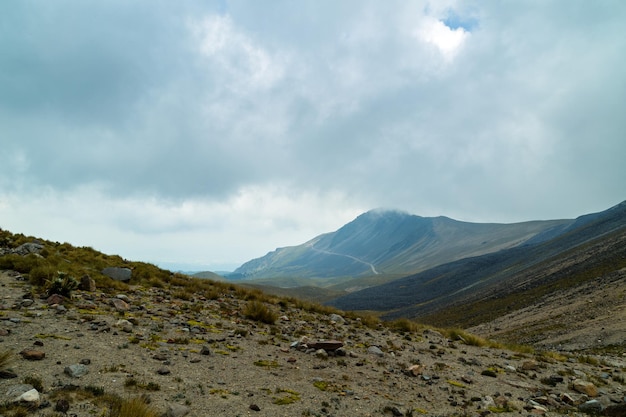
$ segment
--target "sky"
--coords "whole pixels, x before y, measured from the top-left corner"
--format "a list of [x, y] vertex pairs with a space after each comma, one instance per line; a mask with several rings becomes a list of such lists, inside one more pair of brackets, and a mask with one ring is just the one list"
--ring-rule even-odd
[[619, 0], [456, 1], [274, 0], [262, 1], [76, 0], [0, 1], [0, 229], [90, 248], [179, 270], [230, 270], [279, 247], [296, 245], [337, 229], [369, 209], [390, 208], [424, 216], [446, 216], [465, 221], [510, 223], [529, 220], [571, 218], [606, 209], [626, 199], [626, 2]]

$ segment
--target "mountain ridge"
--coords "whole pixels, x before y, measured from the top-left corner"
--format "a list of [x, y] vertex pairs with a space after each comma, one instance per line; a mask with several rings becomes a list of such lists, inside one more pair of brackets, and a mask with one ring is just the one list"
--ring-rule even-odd
[[432, 217], [423, 217], [396, 210], [385, 210], [375, 209], [362, 214], [336, 231], [322, 234], [300, 245], [278, 248], [262, 257], [248, 261], [234, 271], [228, 278], [246, 280], [287, 277], [317, 278], [358, 277], [383, 274], [412, 274], [445, 263], [471, 256], [475, 256], [521, 245], [532, 239], [543, 239], [562, 232], [575, 220], [570, 219], [531, 221], [516, 223], [472, 223], [455, 220], [444, 216]]

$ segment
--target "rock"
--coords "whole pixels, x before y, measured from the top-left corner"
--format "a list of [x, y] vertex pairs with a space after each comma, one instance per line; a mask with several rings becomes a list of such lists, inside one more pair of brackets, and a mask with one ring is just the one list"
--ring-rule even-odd
[[367, 351], [368, 351], [369, 354], [371, 354], [381, 357], [385, 356], [384, 355], [384, 353], [379, 347], [375, 346], [370, 346]]
[[54, 305], [59, 305], [63, 303], [65, 299], [62, 295], [56, 294], [51, 294], [46, 300], [47, 305], [51, 306]]
[[32, 385], [28, 384], [16, 384], [18, 385], [13, 385], [9, 387], [5, 395], [7, 399], [8, 398], [12, 398], [11, 399], [19, 396], [28, 391], [33, 389], [34, 387]]
[[117, 311], [122, 312], [128, 311], [130, 307], [129, 306], [126, 302], [118, 298], [112, 298], [110, 301], [111, 304]]
[[112, 279], [117, 281], [126, 282], [130, 281], [132, 275], [132, 271], [128, 268], [116, 267], [107, 267], [101, 271], [103, 275], [107, 276]]
[[183, 417], [187, 415], [190, 411], [189, 407], [188, 407], [184, 405], [174, 403], [170, 403], [172, 404], [169, 404], [166, 413], [166, 417]]
[[200, 353], [201, 355], [210, 356], [212, 355], [212, 352], [208, 345], [204, 345], [201, 349]]
[[96, 285], [95, 280], [93, 280], [90, 276], [86, 274], [81, 278], [78, 289], [83, 290], [83, 291], [92, 292], [96, 291]]
[[625, 403], [610, 405], [606, 407], [604, 411], [604, 415], [612, 417], [622, 417], [626, 416], [626, 401]]
[[416, 377], [422, 374], [424, 369], [421, 365], [417, 364], [414, 364], [406, 369], [406, 374], [410, 376]]
[[593, 399], [595, 400], [591, 400], [579, 405], [579, 410], [586, 413], [598, 413], [603, 411], [604, 407], [600, 401]]
[[522, 363], [522, 370], [537, 370], [539, 367], [539, 365], [537, 361], [533, 360], [529, 360]]
[[88, 373], [88, 369], [86, 365], [82, 364], [73, 364], [66, 367], [65, 366], [64, 373], [67, 375], [74, 378], [78, 378]]
[[0, 370], [0, 379], [10, 379], [18, 377], [16, 376], [18, 375], [14, 372], [10, 370], [2, 369], [4, 370]]
[[55, 411], [63, 413], [67, 413], [69, 409], [70, 404], [69, 404], [68, 400], [64, 399], [59, 399], [56, 403], [54, 409]]
[[23, 393], [16, 398], [15, 401], [16, 402], [38, 403], [40, 401], [40, 397], [39, 392], [35, 389], [33, 388]]
[[573, 389], [578, 392], [588, 395], [590, 397], [598, 397], [598, 390], [596, 386], [591, 382], [580, 380], [575, 380], [572, 385]]
[[259, 406], [255, 404], [251, 404], [248, 408], [254, 411], [260, 411], [260, 407]]
[[327, 359], [328, 357], [328, 353], [326, 350], [322, 349], [319, 349], [315, 351], [315, 356], [322, 359]]
[[157, 372], [160, 375], [168, 375], [172, 372], [166, 367], [162, 367], [158, 369]]
[[323, 349], [327, 351], [333, 351], [342, 347], [343, 347], [343, 342], [335, 340], [329, 340], [327, 341], [323, 341], [311, 342], [307, 343], [308, 347], [314, 349]]
[[343, 324], [345, 323], [345, 319], [340, 315], [336, 314], [331, 314], [329, 317], [330, 320], [338, 324]]
[[23, 256], [30, 254], [38, 254], [44, 249], [44, 245], [34, 242], [28, 242], [30, 243], [25, 243], [21, 245], [13, 250], [13, 253]]
[[45, 358], [45, 352], [34, 349], [25, 349], [20, 352], [20, 354], [24, 359], [33, 361], [36, 360], [41, 360]]

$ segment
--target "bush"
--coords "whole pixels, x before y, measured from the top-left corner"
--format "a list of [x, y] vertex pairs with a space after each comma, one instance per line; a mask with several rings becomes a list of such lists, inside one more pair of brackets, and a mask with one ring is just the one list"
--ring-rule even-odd
[[78, 288], [79, 284], [77, 280], [65, 273], [61, 272], [57, 272], [57, 276], [53, 280], [48, 281], [47, 286], [47, 295], [57, 294], [61, 295], [65, 297], [70, 297], [72, 291]]
[[268, 308], [264, 303], [257, 301], [252, 301], [247, 303], [246, 307], [243, 312], [244, 316], [250, 319], [268, 324], [273, 324], [278, 319], [277, 314]]

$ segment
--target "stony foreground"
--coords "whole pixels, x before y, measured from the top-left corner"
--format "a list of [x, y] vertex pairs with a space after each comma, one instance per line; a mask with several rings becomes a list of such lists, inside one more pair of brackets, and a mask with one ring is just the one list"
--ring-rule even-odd
[[[23, 277], [9, 270], [0, 274], [0, 352], [13, 351], [12, 361], [0, 372], [0, 395], [4, 404], [19, 401], [29, 408], [32, 416], [105, 416], [107, 412], [96, 398], [110, 392], [124, 397], [145, 396], [159, 413], [170, 416], [371, 416], [464, 415], [483, 416], [488, 414], [543, 415], [600, 413], [607, 415], [626, 415], [626, 358], [620, 353], [610, 356], [535, 354], [468, 345], [462, 340], [450, 340], [434, 329], [400, 333], [381, 326], [372, 330], [359, 320], [299, 309], [284, 301], [268, 306], [280, 316], [273, 326], [245, 318], [241, 311], [254, 300], [242, 300], [228, 290], [212, 301], [160, 289], [135, 287], [121, 294], [109, 294], [96, 290], [74, 291], [72, 299], [37, 297]], [[77, 393], [91, 392], [92, 396]]]

